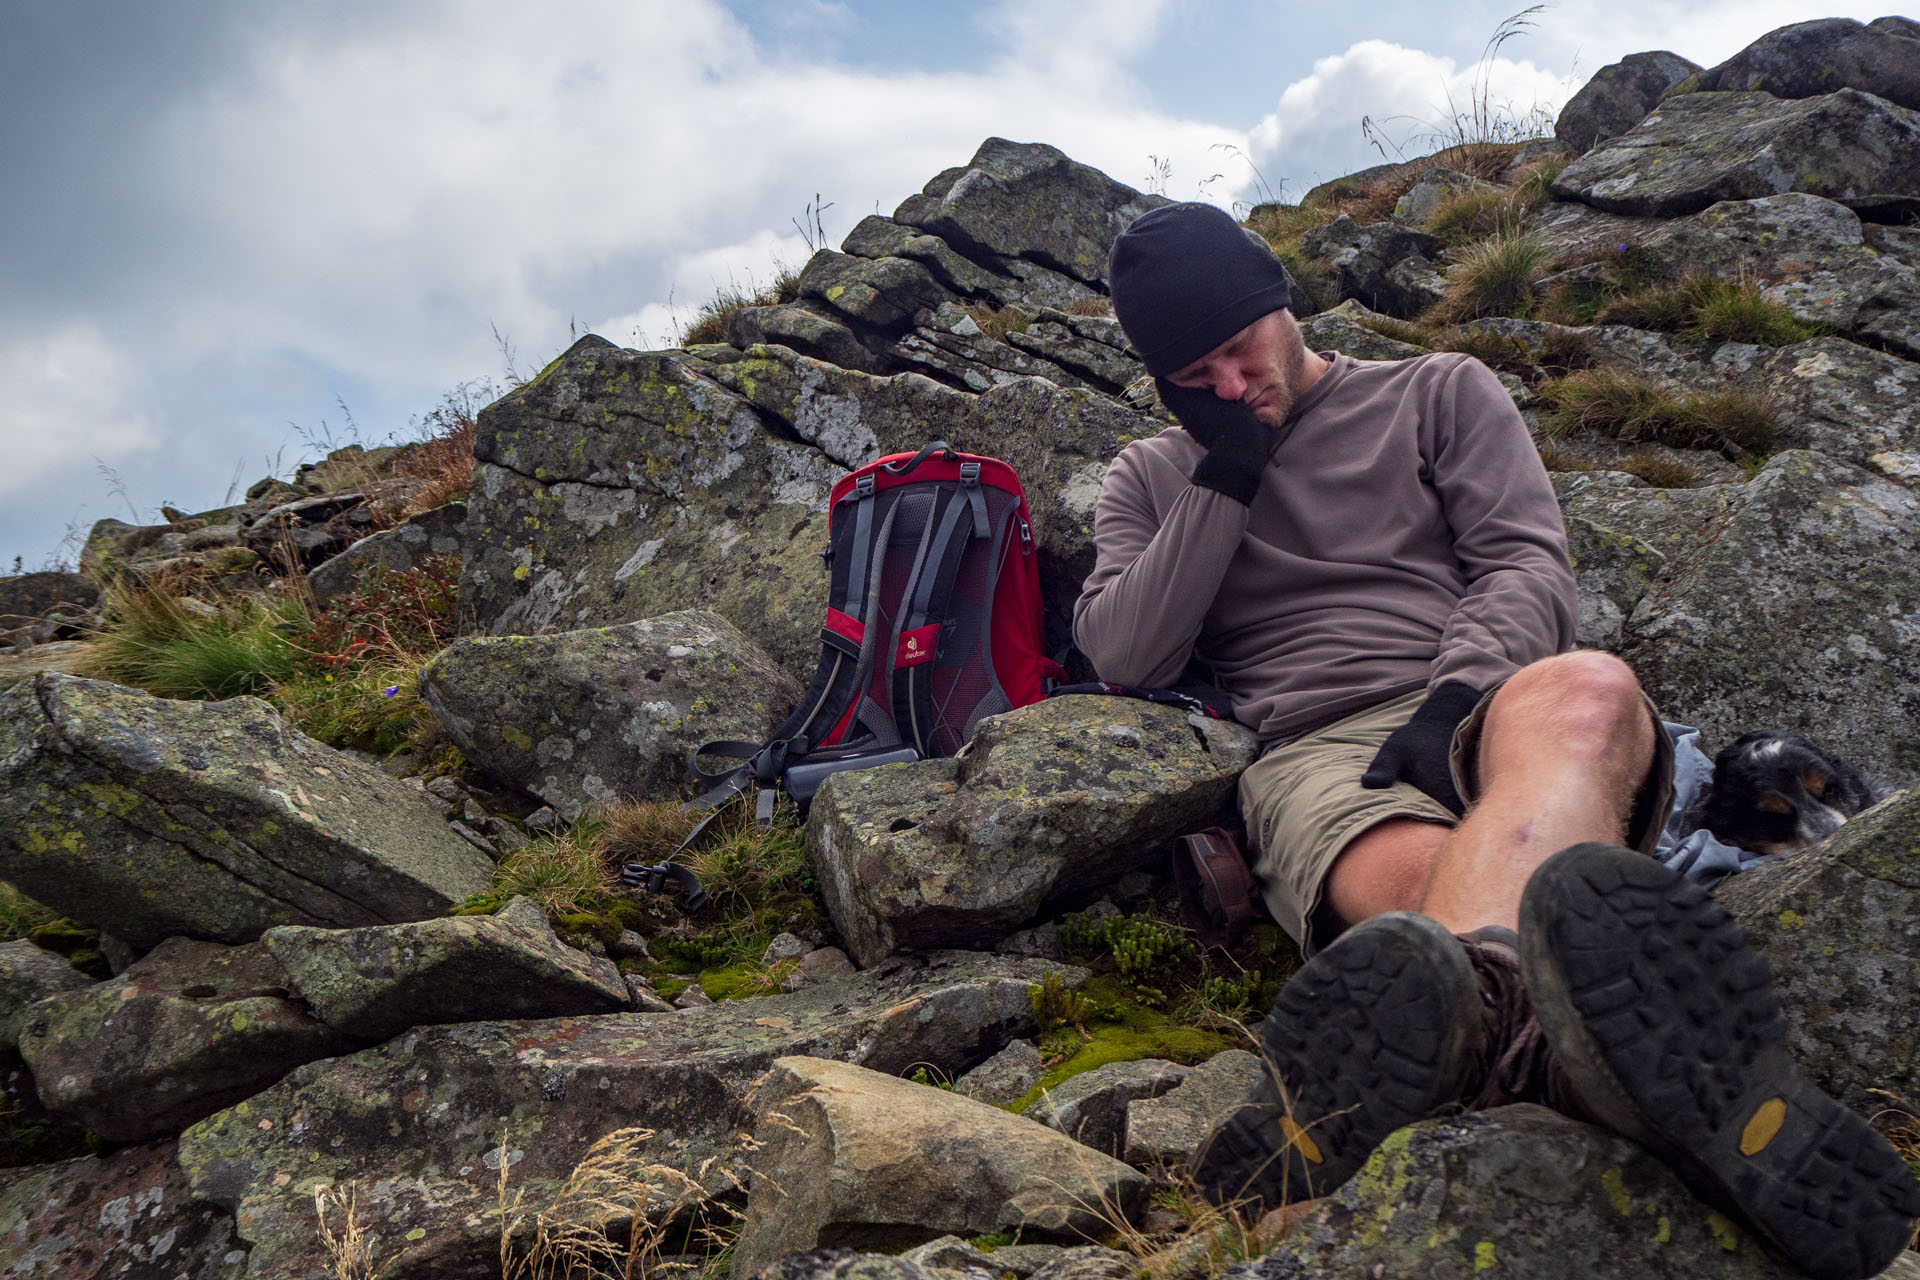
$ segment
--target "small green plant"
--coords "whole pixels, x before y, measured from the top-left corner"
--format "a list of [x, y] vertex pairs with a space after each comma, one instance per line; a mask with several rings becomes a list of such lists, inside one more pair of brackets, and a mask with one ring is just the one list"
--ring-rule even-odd
[[944, 1070], [933, 1064], [918, 1064], [906, 1078], [915, 1083], [952, 1092], [955, 1086], [953, 1081]]
[[33, 930], [52, 923], [59, 918], [57, 913], [25, 895], [10, 884], [0, 881], [0, 942], [27, 938]]
[[1027, 990], [1036, 1022], [1042, 1037], [1053, 1031], [1070, 1027], [1077, 1031], [1083, 1039], [1090, 1039], [1084, 1025], [1095, 1016], [1094, 1002], [1079, 993], [1065, 987], [1058, 974], [1050, 972], [1044, 975], [1041, 985], [1028, 985]]
[[1684, 333], [1702, 340], [1740, 342], [1771, 346], [1788, 346], [1824, 335], [1825, 327], [1797, 318], [1787, 307], [1764, 297], [1754, 284], [1704, 279], [1692, 288], [1692, 314]]
[[1649, 442], [1676, 448], [1729, 448], [1758, 454], [1770, 448], [1774, 436], [1773, 413], [1767, 403], [1737, 392], [1676, 394], [1636, 376], [1606, 369], [1588, 369], [1542, 385], [1538, 393], [1547, 407], [1541, 422], [1549, 432], [1562, 433], [1576, 429], [1590, 429], [1630, 443]]
[[1547, 273], [1551, 258], [1541, 239], [1531, 232], [1508, 228], [1461, 250], [1456, 263], [1448, 272], [1449, 290], [1434, 309], [1433, 319], [1453, 323], [1489, 316], [1525, 317], [1533, 307], [1533, 285]]
[[1237, 1018], [1251, 1010], [1260, 988], [1261, 974], [1260, 969], [1248, 969], [1235, 978], [1224, 975], [1213, 975], [1205, 979], [1197, 994], [1202, 1006], [1216, 1013]]
[[1426, 220], [1424, 229], [1449, 247], [1459, 246], [1494, 235], [1512, 225], [1515, 220], [1509, 206], [1508, 193], [1495, 189], [1470, 189], [1456, 192], [1442, 199]]
[[[537, 838], [524, 847], [507, 855], [496, 867], [491, 888], [480, 897], [499, 905], [518, 895], [535, 901], [550, 917], [592, 912], [604, 904], [615, 882], [614, 871], [607, 863], [593, 824], [580, 824], [561, 834]], [[463, 906], [480, 905], [471, 898]]]

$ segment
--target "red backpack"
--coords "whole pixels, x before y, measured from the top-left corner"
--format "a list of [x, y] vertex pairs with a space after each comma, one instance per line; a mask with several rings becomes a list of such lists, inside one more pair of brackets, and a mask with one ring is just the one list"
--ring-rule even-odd
[[[689, 763], [708, 790], [691, 805], [714, 810], [755, 783], [761, 786], [759, 813], [770, 819], [776, 786], [804, 805], [828, 773], [955, 754], [981, 718], [1041, 701], [1061, 670], [1044, 656], [1041, 603], [1031, 522], [1021, 483], [1010, 465], [935, 442], [913, 454], [891, 454], [841, 477], [830, 492], [827, 562], [830, 582], [817, 668], [799, 705], [766, 743], [717, 741], [698, 748]], [[697, 763], [701, 754], [744, 760], [730, 771], [708, 772]]]

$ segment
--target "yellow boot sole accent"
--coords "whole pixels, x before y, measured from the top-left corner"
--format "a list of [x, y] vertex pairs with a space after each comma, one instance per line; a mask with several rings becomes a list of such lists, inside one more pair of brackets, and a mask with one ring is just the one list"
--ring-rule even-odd
[[1743, 1130], [1740, 1145], [1741, 1154], [1751, 1157], [1762, 1151], [1776, 1136], [1783, 1124], [1786, 1114], [1786, 1105], [1783, 1099], [1773, 1098], [1762, 1104], [1750, 1118]]
[[1281, 1115], [1280, 1125], [1289, 1143], [1297, 1148], [1304, 1157], [1312, 1163], [1319, 1164], [1324, 1162], [1324, 1157], [1317, 1145], [1302, 1127], [1298, 1126], [1289, 1116]]

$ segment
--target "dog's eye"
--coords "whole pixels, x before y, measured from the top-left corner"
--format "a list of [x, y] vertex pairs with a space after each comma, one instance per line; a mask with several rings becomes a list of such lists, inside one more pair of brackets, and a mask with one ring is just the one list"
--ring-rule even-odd
[[1820, 799], [1823, 795], [1828, 783], [1828, 779], [1824, 772], [1817, 768], [1809, 768], [1802, 776], [1802, 786], [1809, 796], [1815, 799]]
[[1772, 813], [1784, 815], [1792, 814], [1794, 810], [1792, 803], [1785, 797], [1779, 793], [1770, 791], [1760, 798], [1757, 808]]

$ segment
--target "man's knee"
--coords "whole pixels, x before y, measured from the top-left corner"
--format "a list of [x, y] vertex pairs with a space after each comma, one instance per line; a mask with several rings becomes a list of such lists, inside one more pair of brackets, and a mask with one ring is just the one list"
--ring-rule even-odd
[[1639, 681], [1627, 663], [1600, 651], [1578, 651], [1540, 660], [1520, 670], [1503, 685], [1488, 708], [1482, 751], [1498, 741], [1545, 739], [1558, 749], [1576, 752], [1616, 752], [1623, 748], [1650, 750], [1655, 726]]

